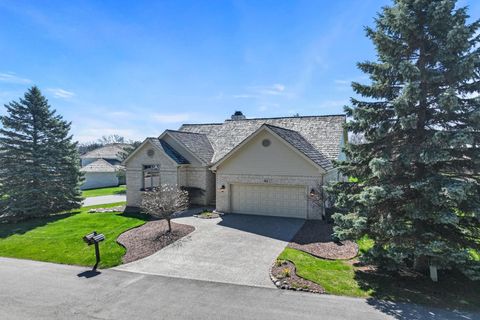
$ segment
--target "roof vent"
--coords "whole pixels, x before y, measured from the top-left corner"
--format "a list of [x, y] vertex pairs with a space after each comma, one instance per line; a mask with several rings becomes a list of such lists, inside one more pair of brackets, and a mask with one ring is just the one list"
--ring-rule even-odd
[[246, 118], [241, 111], [235, 111], [235, 113], [231, 116], [231, 120], [242, 120], [246, 119]]

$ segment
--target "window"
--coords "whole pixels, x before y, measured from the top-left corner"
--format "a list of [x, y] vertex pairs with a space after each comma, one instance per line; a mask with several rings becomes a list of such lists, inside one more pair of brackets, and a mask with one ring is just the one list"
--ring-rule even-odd
[[148, 190], [160, 186], [160, 165], [144, 165], [143, 168], [143, 190]]

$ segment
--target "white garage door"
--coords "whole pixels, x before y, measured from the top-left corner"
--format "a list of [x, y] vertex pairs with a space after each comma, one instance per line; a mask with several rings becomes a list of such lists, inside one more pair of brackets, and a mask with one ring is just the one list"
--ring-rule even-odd
[[307, 218], [307, 199], [304, 186], [297, 186], [277, 185], [279, 186], [266, 185], [234, 184], [231, 189], [232, 195], [231, 199], [232, 203], [232, 212], [237, 213], [278, 216], [286, 217]]

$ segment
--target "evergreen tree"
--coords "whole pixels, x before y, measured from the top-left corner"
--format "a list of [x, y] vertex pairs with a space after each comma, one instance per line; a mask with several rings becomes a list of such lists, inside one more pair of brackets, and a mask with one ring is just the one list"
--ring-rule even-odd
[[352, 120], [345, 125], [351, 133], [364, 135], [365, 143], [347, 146], [345, 150], [348, 160], [337, 164], [339, 171], [350, 178], [331, 187], [330, 192], [336, 197], [335, 234], [340, 238], [359, 238], [367, 233], [376, 243], [364, 259], [390, 269], [407, 268], [426, 270], [429, 265], [460, 270], [472, 278], [480, 277], [480, 265], [473, 258], [473, 250], [480, 250], [480, 101], [478, 94], [480, 87], [479, 20], [469, 24], [466, 8], [455, 8], [454, 0], [395, 0], [392, 6], [383, 8], [375, 21], [376, 28], [366, 28], [367, 35], [375, 44], [378, 60], [359, 63], [358, 68], [368, 74], [371, 80], [370, 84], [351, 83], [354, 91], [365, 99], [351, 99], [353, 106], [344, 108]]
[[65, 121], [51, 109], [46, 98], [41, 93], [39, 89], [34, 86], [25, 93], [24, 98], [20, 98], [18, 102], [14, 101], [5, 106], [7, 110], [7, 115], [0, 116], [0, 120], [3, 126], [0, 130], [0, 166], [2, 173], [0, 177], [0, 194], [6, 194], [4, 215], [17, 218], [23, 218], [35, 216], [42, 216], [62, 211], [80, 207], [82, 198], [79, 187], [82, 177], [79, 169], [80, 163], [76, 147], [69, 132], [71, 124]]

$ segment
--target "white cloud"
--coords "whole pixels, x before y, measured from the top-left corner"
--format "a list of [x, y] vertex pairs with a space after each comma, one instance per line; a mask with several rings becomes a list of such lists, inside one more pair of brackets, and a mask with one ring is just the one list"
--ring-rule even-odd
[[274, 85], [267, 86], [251, 87], [252, 91], [262, 95], [281, 95], [285, 93], [285, 89], [286, 89], [285, 85], [281, 84], [272, 84]]
[[33, 82], [29, 79], [18, 76], [14, 73], [0, 73], [0, 81], [9, 83], [18, 84], [28, 84]]
[[177, 123], [182, 122], [188, 120], [192, 118], [192, 115], [188, 113], [167, 114], [160, 114], [156, 113], [158, 114], [153, 114], [152, 118], [157, 122], [162, 123]]
[[76, 93], [59, 88], [48, 88], [47, 90], [53, 94], [55, 98], [60, 98], [67, 99], [72, 98], [75, 94]]
[[252, 86], [247, 88], [246, 93], [238, 94], [233, 95], [232, 97], [238, 99], [247, 99], [260, 98], [266, 96], [292, 96], [292, 93], [287, 91], [285, 85], [277, 83], [272, 85], [260, 86]]
[[338, 80], [334, 80], [335, 85], [336, 84], [344, 85], [348, 85], [352, 82], [349, 80], [336, 79]]
[[254, 98], [257, 96], [250, 94], [235, 94], [237, 95], [233, 95], [232, 97], [238, 99], [245, 99]]
[[266, 111], [268, 110], [268, 106], [264, 105], [262, 105], [258, 107], [258, 110], [262, 112]]
[[127, 111], [115, 111], [111, 112], [107, 112], [107, 115], [112, 117], [119, 118], [131, 118], [135, 117], [135, 114], [132, 113]]

